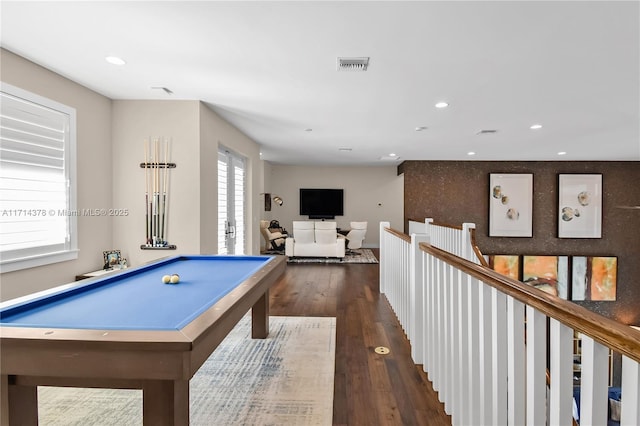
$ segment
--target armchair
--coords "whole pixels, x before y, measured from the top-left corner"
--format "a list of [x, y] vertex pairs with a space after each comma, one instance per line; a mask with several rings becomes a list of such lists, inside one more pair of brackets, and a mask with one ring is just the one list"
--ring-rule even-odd
[[279, 232], [270, 232], [269, 227], [270, 222], [265, 220], [260, 220], [260, 230], [263, 237], [265, 241], [265, 252], [274, 252], [281, 253], [285, 248], [285, 241], [288, 236]]
[[354, 253], [354, 250], [360, 249], [365, 238], [367, 227], [367, 222], [350, 222], [351, 230], [347, 233], [346, 238], [348, 240], [347, 247], [347, 253]]

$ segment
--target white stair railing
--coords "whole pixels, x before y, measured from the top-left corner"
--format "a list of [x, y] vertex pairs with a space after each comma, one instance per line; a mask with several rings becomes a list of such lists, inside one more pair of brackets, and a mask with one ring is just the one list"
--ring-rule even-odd
[[[455, 425], [478, 424], [523, 425], [570, 425], [572, 421], [573, 385], [572, 374], [573, 352], [571, 344], [574, 330], [583, 334], [580, 424], [607, 424], [608, 355], [609, 349], [622, 353], [621, 425], [639, 425], [640, 419], [640, 332], [519, 282], [500, 275], [482, 265], [470, 236], [467, 242], [463, 236], [475, 227], [470, 223], [451, 231], [427, 218], [424, 225], [417, 221], [409, 227], [420, 232], [409, 236], [389, 228], [387, 221], [380, 224], [380, 287], [395, 312], [411, 343], [414, 362], [422, 365]], [[547, 368], [551, 379], [547, 390]], [[550, 356], [547, 364], [547, 343]], [[547, 337], [547, 321], [550, 331]]]

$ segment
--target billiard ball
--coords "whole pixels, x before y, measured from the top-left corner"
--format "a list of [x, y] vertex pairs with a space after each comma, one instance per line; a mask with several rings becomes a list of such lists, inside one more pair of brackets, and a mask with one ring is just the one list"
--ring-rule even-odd
[[164, 275], [162, 278], [162, 282], [165, 283], [170, 283], [171, 277], [168, 275]]
[[173, 284], [175, 284], [179, 282], [180, 278], [178, 274], [173, 274], [170, 278], [170, 282]]

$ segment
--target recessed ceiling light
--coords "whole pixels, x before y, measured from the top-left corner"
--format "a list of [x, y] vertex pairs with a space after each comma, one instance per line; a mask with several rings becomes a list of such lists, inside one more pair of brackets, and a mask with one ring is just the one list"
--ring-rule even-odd
[[567, 154], [567, 152], [563, 151], [561, 151], [557, 153], [557, 155], [562, 156]]
[[426, 126], [419, 126], [415, 128], [415, 131], [421, 131], [426, 130], [429, 128]]
[[467, 153], [468, 156], [472, 156], [476, 155], [476, 153], [472, 151], [471, 151]]
[[530, 126], [530, 129], [534, 130], [541, 129], [543, 126], [540, 124], [534, 124]]
[[105, 57], [105, 59], [108, 63], [121, 66], [121, 65], [125, 65], [126, 63], [123, 59], [115, 56], [109, 56]]
[[398, 155], [394, 153], [390, 153], [389, 156], [390, 157], [395, 157]]
[[436, 109], [437, 108], [445, 108], [449, 106], [450, 105], [446, 102], [442, 101], [435, 104]]

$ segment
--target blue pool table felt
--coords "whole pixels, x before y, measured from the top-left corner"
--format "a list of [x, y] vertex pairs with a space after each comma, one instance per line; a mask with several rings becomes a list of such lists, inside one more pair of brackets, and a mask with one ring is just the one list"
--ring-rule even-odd
[[[27, 301], [0, 311], [0, 325], [25, 327], [122, 330], [179, 330], [210, 307], [269, 262], [272, 258], [268, 256], [177, 256], [103, 278], [39, 300]], [[166, 284], [162, 282], [162, 275], [178, 274], [181, 281], [177, 284]]]

